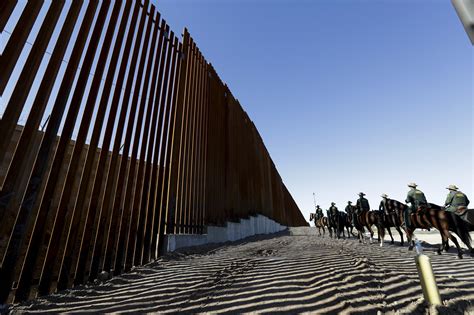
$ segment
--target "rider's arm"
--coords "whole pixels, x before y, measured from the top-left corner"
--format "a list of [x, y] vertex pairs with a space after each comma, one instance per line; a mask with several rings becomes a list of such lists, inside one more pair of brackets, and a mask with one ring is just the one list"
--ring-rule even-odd
[[445, 202], [445, 206], [449, 206], [452, 202], [454, 197], [454, 194], [449, 193], [447, 197]]

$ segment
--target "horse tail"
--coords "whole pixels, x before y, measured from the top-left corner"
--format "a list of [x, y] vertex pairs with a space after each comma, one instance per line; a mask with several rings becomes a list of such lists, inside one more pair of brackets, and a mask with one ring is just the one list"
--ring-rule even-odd
[[460, 217], [453, 213], [446, 211], [446, 213], [448, 217], [448, 222], [449, 226], [461, 239], [463, 243], [470, 247], [471, 243], [471, 237], [469, 233], [469, 229], [466, 223]]

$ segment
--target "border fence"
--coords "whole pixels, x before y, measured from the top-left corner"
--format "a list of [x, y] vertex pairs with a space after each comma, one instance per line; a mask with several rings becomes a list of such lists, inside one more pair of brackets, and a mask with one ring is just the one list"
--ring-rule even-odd
[[148, 0], [100, 1], [33, 1], [21, 2], [8, 0], [0, 2], [0, 22], [3, 50], [0, 61], [0, 93], [2, 97], [0, 134], [0, 302], [9, 304], [95, 280], [102, 271], [118, 274], [156, 259], [160, 253], [165, 234], [202, 234], [208, 224], [220, 225], [259, 213], [287, 226], [308, 225], [278, 173], [254, 124], [202, 54], [186, 29], [180, 40]]

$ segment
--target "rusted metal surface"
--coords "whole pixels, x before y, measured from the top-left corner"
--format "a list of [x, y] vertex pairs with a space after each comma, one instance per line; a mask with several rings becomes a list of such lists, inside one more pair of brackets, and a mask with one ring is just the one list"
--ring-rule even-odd
[[[205, 233], [208, 224], [218, 225], [260, 213], [290, 227], [307, 224], [278, 173], [253, 122], [202, 54], [186, 29], [180, 42], [149, 1], [130, 0], [124, 1], [105, 0], [87, 2], [85, 9], [82, 1], [54, 1], [50, 3], [37, 30], [33, 29], [44, 1], [30, 1], [25, 5], [5, 46], [1, 61], [0, 93], [11, 83], [12, 92], [0, 122], [0, 185], [0, 301], [9, 303], [49, 293], [93, 280], [103, 271], [117, 274], [157, 258], [163, 248], [164, 233]], [[12, 73], [32, 31], [37, 34], [32, 40], [32, 51], [18, 70], [19, 80], [11, 81]], [[16, 0], [0, 4], [0, 25], [3, 29], [16, 6]], [[43, 77], [36, 78], [50, 40], [56, 41]], [[24, 127], [18, 125], [19, 116], [28, 116]], [[59, 37], [51, 39], [54, 29], [59, 30]], [[67, 47], [71, 47], [71, 55], [65, 60]], [[39, 87], [30, 98], [36, 80]], [[62, 12], [65, 19], [58, 25]], [[45, 125], [45, 131], [39, 131], [41, 124]]]

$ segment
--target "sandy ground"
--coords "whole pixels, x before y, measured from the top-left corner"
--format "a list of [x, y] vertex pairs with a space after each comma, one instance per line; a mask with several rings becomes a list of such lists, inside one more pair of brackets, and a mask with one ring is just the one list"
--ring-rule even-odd
[[[444, 305], [437, 308], [429, 307], [424, 303], [414, 260], [414, 253], [398, 245], [385, 244], [381, 249], [378, 244], [359, 244], [355, 239], [337, 240], [307, 234], [316, 232], [314, 228], [282, 233], [269, 237], [254, 237], [241, 242], [212, 247], [202, 247], [168, 255], [157, 261], [100, 284], [81, 286], [29, 302], [11, 307], [12, 313], [35, 312], [39, 313], [64, 312], [122, 312], [223, 313], [331, 313], [356, 314], [407, 313], [424, 314], [428, 313], [453, 314], [474, 313], [474, 259], [467, 255], [461, 261], [453, 251], [439, 256], [431, 250], [425, 251], [431, 258]], [[433, 244], [439, 243], [436, 232], [417, 233], [420, 239], [434, 239]], [[423, 243], [428, 250], [429, 244]]]

